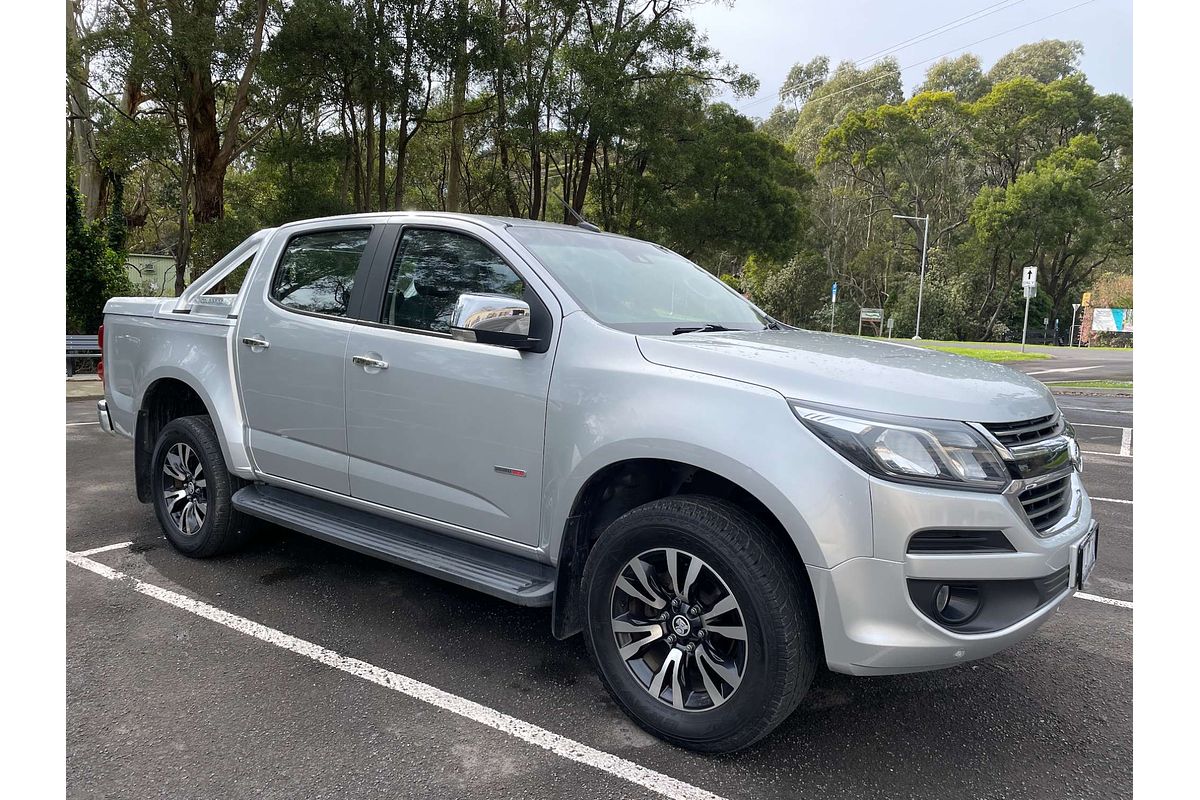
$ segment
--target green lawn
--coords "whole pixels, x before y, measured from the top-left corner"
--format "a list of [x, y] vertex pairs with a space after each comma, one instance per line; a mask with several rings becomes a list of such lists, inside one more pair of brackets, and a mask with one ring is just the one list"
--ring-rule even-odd
[[1065, 381], [1048, 383], [1047, 385], [1057, 388], [1088, 388], [1111, 389], [1123, 389], [1132, 391], [1133, 387], [1133, 381], [1103, 380], [1080, 380], [1076, 381]]
[[[987, 349], [995, 347], [999, 344], [1010, 346], [1014, 343], [976, 342], [966, 342], [942, 340], [922, 340], [910, 343], [922, 346], [932, 345], [938, 348], [946, 346], [980, 348]], [[1132, 352], [1133, 348], [1113, 347], [1102, 347], [1096, 346], [1085, 348], [1068, 347], [1055, 345], [1028, 344], [1026, 348], [1035, 348], [1039, 350], [1050, 352], [1069, 350], [1079, 350], [1085, 352], [1089, 350], [1126, 350]]]
[[923, 346], [933, 350], [964, 356], [995, 363], [1000, 363], [1020, 361], [1050, 359], [1049, 354], [1030, 351], [1023, 353], [1018, 350], [995, 350], [978, 347], [948, 346], [939, 345], [932, 346], [922, 343]]

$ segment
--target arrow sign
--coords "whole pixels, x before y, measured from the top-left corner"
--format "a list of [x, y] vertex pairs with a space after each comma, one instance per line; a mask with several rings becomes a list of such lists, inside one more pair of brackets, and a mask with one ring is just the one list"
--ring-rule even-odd
[[1022, 284], [1023, 288], [1037, 287], [1037, 266], [1028, 266], [1023, 269]]

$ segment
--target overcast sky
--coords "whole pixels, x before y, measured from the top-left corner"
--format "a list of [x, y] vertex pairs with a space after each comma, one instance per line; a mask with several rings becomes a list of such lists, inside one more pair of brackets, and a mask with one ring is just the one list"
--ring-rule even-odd
[[[1086, 49], [1080, 66], [1099, 93], [1121, 93], [1132, 98], [1132, 0], [907, 0], [737, 0], [731, 8], [717, 1], [696, 8], [690, 12], [699, 29], [707, 32], [711, 44], [742, 70], [756, 75], [761, 85], [755, 98], [721, 97], [751, 116], [767, 117], [774, 104], [774, 96], [792, 65], [822, 54], [830, 57], [831, 67], [844, 60], [856, 61], [976, 12], [984, 15], [894, 53], [902, 68], [906, 92], [922, 82], [928, 65], [943, 53], [973, 52], [981, 58], [985, 71], [998, 58], [1020, 44], [1051, 38], [1080, 40]], [[1064, 9], [1070, 9], [1046, 19], [1039, 19]]]

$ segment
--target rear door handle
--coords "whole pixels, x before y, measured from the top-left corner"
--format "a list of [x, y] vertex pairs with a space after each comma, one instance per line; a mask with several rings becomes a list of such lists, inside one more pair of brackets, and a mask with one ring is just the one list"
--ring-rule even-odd
[[267, 340], [255, 337], [242, 337], [241, 342], [255, 351], [264, 350], [269, 348], [270, 344]]
[[370, 369], [377, 369], [382, 370], [388, 368], [388, 362], [368, 356], [362, 355], [356, 355], [351, 358], [352, 363]]

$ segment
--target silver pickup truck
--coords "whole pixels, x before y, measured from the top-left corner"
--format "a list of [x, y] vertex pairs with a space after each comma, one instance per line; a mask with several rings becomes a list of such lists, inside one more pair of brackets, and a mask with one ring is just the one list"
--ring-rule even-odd
[[[617, 703], [647, 730], [680, 746], [713, 753], [741, 749], [769, 733], [800, 704], [819, 665], [859, 676], [945, 668], [995, 653], [1029, 635], [1089, 577], [1099, 541], [1074, 434], [1046, 387], [1004, 367], [883, 341], [796, 330], [779, 323], [702, 269], [663, 247], [621, 236], [525, 220], [425, 213], [384, 213], [291, 223], [252, 236], [176, 299], [118, 298], [107, 303], [102, 340], [105, 395], [97, 411], [104, 429], [133, 438], [137, 499], [152, 504], [167, 538], [183, 555], [203, 557], [231, 551], [261, 519], [522, 605], [547, 607], [555, 636], [583, 634], [598, 673]], [[212, 293], [242, 267], [249, 264], [237, 294]]]

